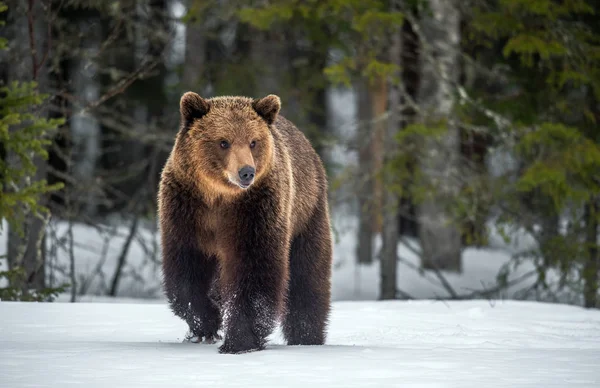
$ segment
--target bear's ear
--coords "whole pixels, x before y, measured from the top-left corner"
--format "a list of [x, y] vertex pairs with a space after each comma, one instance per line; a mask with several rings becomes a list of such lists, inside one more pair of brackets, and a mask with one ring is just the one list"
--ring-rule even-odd
[[252, 106], [257, 113], [269, 124], [272, 124], [275, 120], [280, 110], [281, 106], [281, 102], [280, 98], [276, 95], [271, 94], [267, 96], [260, 99], [255, 99], [252, 104]]
[[192, 92], [187, 92], [180, 98], [180, 110], [182, 125], [187, 128], [192, 124], [194, 120], [202, 117], [208, 113], [210, 109], [210, 103], [204, 99], [196, 93]]

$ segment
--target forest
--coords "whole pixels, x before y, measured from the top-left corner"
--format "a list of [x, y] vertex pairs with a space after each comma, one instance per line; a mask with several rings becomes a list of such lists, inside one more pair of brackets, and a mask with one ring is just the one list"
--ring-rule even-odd
[[366, 299], [514, 299], [564, 303], [599, 309], [600, 303], [600, 2], [589, 0], [4, 0], [0, 1], [0, 227], [0, 300], [78, 301], [93, 297], [125, 297], [154, 299], [162, 297], [157, 212], [157, 192], [160, 175], [179, 128], [179, 100], [187, 90], [205, 96], [240, 95], [257, 98], [276, 93], [282, 100], [281, 114], [295, 123], [312, 143], [326, 166], [329, 183], [329, 200], [334, 238], [333, 299]]

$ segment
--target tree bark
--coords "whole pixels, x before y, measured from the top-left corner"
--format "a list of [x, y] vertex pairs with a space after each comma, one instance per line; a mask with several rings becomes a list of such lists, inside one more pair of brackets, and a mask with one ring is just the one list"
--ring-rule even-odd
[[587, 255], [583, 270], [584, 286], [584, 306], [587, 308], [594, 308], [598, 307], [599, 276], [600, 266], [600, 260], [598, 236], [600, 232], [600, 199], [592, 199], [585, 207], [585, 212], [584, 216], [586, 228], [586, 237]]
[[376, 234], [382, 232], [383, 215], [382, 213], [384, 184], [378, 173], [383, 166], [385, 150], [384, 140], [386, 136], [388, 121], [381, 118], [388, 110], [388, 80], [384, 77], [380, 77], [370, 84], [369, 91], [371, 97], [372, 111], [372, 115], [375, 120], [372, 127], [373, 134], [371, 148], [371, 156], [373, 159], [373, 204], [372, 208], [373, 216], [373, 232]]
[[[206, 75], [205, 71], [206, 59], [206, 41], [205, 32], [201, 24], [197, 20], [192, 20], [186, 24], [185, 47], [185, 56], [182, 79], [182, 84], [185, 91], [195, 91], [202, 95], [206, 92]], [[188, 0], [188, 4], [193, 1]]]
[[[417, 101], [420, 84], [421, 70], [420, 59], [420, 44], [419, 37], [415, 32], [411, 23], [408, 19], [404, 21], [402, 35], [402, 85], [405, 95], [401, 96], [404, 107], [401, 116], [401, 122], [402, 128], [415, 123], [418, 118], [418, 111], [411, 105], [407, 103], [410, 101]], [[404, 183], [404, 188], [400, 199], [399, 212], [399, 234], [402, 236], [418, 238], [418, 225], [416, 205], [414, 199], [411, 195], [409, 188], [411, 185], [410, 181]], [[414, 174], [416, 157], [413, 157], [408, 167], [410, 176], [414, 178]]]
[[452, 90], [456, 82], [458, 59], [460, 17], [456, 0], [429, 0], [432, 16], [427, 16], [422, 19], [422, 29], [425, 41], [423, 71], [420, 95], [422, 114], [421, 118], [425, 124], [444, 125], [448, 128], [439, 140], [431, 139], [426, 142], [426, 154], [421, 166], [425, 181], [437, 188], [418, 207], [419, 232], [422, 248], [422, 268], [461, 272], [461, 236], [457, 225], [453, 223], [445, 208], [448, 199], [458, 194], [456, 186], [451, 177], [458, 169], [459, 135], [458, 126], [452, 121], [452, 113], [454, 105]]
[[[387, 186], [393, 183], [394, 178], [390, 171], [384, 170], [383, 177], [382, 208], [383, 213], [382, 238], [380, 298], [384, 299], [396, 299], [397, 289], [397, 266], [398, 258], [397, 251], [399, 236], [399, 227], [397, 219], [398, 209], [398, 198]], [[395, 137], [401, 126], [401, 97], [399, 86], [393, 81], [394, 77], [390, 76], [388, 82], [388, 109], [389, 115], [387, 120], [383, 139], [384, 165], [397, 153], [397, 142]], [[402, 40], [402, 28], [400, 27], [391, 35], [390, 63], [394, 63], [401, 67]], [[399, 6], [400, 0], [392, 0], [391, 9], [396, 10]]]
[[[101, 128], [99, 122], [92, 112], [81, 111], [77, 109], [71, 120], [70, 130], [73, 143], [73, 159], [71, 164], [74, 168], [71, 173], [79, 184], [75, 190], [77, 194], [71, 201], [76, 204], [76, 208], [81, 209], [89, 218], [96, 215], [98, 200], [95, 187], [96, 166], [101, 153]], [[100, 98], [100, 86], [97, 75], [97, 65], [84, 58], [76, 59], [70, 72], [73, 76], [73, 92], [77, 100], [79, 107], [84, 107]], [[82, 18], [76, 23], [86, 39], [82, 42], [89, 57], [93, 57], [99, 49], [101, 44], [102, 31], [99, 18], [90, 22], [90, 18]]]
[[373, 262], [373, 238], [375, 234], [382, 232], [383, 181], [377, 176], [383, 166], [384, 150], [384, 143], [387, 121], [381, 119], [388, 109], [388, 87], [386, 78], [381, 77], [371, 82], [365, 79], [360, 80], [357, 86], [357, 108], [359, 160], [358, 187], [359, 217], [359, 235], [357, 249], [357, 258], [359, 263], [368, 264]]
[[[326, 171], [330, 171], [331, 165], [331, 161], [328, 152], [328, 148], [323, 141], [328, 141], [331, 135], [331, 129], [329, 125], [328, 114], [329, 109], [328, 104], [326, 85], [320, 83], [315, 85], [309, 85], [310, 89], [307, 91], [310, 97], [307, 108], [309, 125], [315, 129], [315, 138], [313, 142], [316, 151], [325, 165]], [[306, 54], [314, 74], [322, 74], [327, 65], [327, 50], [322, 49], [319, 45], [314, 44]], [[301, 89], [304, 80], [295, 78], [293, 88]]]
[[[136, 214], [130, 228], [129, 233], [122, 247], [122, 249], [117, 262], [117, 266], [113, 275], [109, 292], [109, 296], [115, 297], [117, 294], [121, 277], [127, 260], [127, 256], [129, 252], [130, 247], [137, 232], [139, 222], [139, 218], [137, 214]], [[134, 212], [138, 209], [134, 208]]]
[[372, 177], [373, 156], [371, 152], [371, 128], [372, 112], [368, 85], [366, 80], [359, 80], [356, 87], [357, 93], [357, 133], [356, 141], [358, 148], [358, 170], [356, 175], [358, 208], [358, 239], [356, 250], [357, 263], [362, 264], [369, 264], [373, 262], [373, 244], [374, 226], [372, 205], [373, 197], [373, 175]]

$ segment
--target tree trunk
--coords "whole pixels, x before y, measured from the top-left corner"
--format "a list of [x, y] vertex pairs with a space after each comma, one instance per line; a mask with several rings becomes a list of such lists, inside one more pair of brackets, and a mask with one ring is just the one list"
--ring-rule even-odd
[[358, 217], [359, 221], [358, 230], [358, 241], [356, 249], [356, 254], [358, 263], [363, 264], [369, 264], [373, 262], [373, 238], [374, 230], [373, 211], [372, 200], [373, 202], [372, 167], [373, 157], [371, 153], [371, 127], [372, 114], [369, 90], [368, 85], [366, 80], [360, 80], [357, 85], [357, 133], [356, 142], [359, 148], [358, 153], [358, 170], [356, 175], [357, 181]]
[[[272, 93], [279, 95], [285, 103], [285, 98], [280, 92], [283, 74], [282, 71], [290, 71], [286, 59], [290, 57], [289, 48], [283, 38], [279, 39], [278, 34], [271, 33], [270, 31], [260, 31], [252, 29], [249, 31], [239, 31], [242, 33], [251, 33], [250, 41], [251, 43], [250, 56], [251, 64], [261, 71], [256, 77], [255, 91], [254, 96], [259, 97]], [[294, 115], [297, 115], [296, 109], [291, 113], [289, 103], [282, 105], [282, 109], [287, 109], [287, 115], [295, 119]], [[294, 35], [291, 35], [292, 40]]]
[[583, 270], [584, 286], [584, 306], [588, 308], [594, 308], [598, 307], [599, 276], [600, 266], [600, 260], [598, 236], [600, 232], [600, 199], [592, 199], [585, 207], [585, 212], [584, 216], [586, 228], [586, 235], [587, 255]]
[[357, 142], [359, 150], [358, 196], [359, 208], [359, 233], [357, 251], [358, 262], [362, 264], [368, 264], [373, 262], [373, 238], [376, 233], [382, 233], [382, 216], [383, 184], [378, 175], [383, 164], [384, 143], [387, 121], [381, 118], [387, 112], [388, 87], [386, 78], [380, 78], [370, 82], [366, 79], [358, 81], [357, 90], [357, 109], [358, 133]]
[[[406, 95], [402, 96], [402, 102], [405, 106], [401, 115], [401, 122], [402, 128], [415, 123], [417, 119], [417, 112], [415, 108], [407, 103], [411, 100], [417, 102], [420, 85], [421, 69], [419, 58], [420, 58], [420, 43], [418, 35], [416, 34], [410, 21], [405, 19], [402, 29], [402, 83], [403, 89]], [[410, 182], [406, 182], [400, 199], [399, 214], [399, 235], [402, 236], [418, 238], [418, 229], [417, 212], [415, 202], [410, 193]], [[411, 177], [414, 177], [414, 173], [416, 162], [416, 157], [413, 157], [408, 167]]]
[[[194, 19], [193, 19], [186, 24], [185, 47], [185, 57], [183, 69], [182, 82], [183, 88], [182, 92], [189, 91], [195, 91], [203, 96], [207, 92], [207, 88], [205, 67], [206, 63], [206, 39], [202, 24]], [[193, 2], [188, 0], [188, 4]]]
[[[382, 207], [383, 215], [382, 235], [381, 272], [381, 284], [380, 299], [395, 299], [397, 291], [397, 264], [398, 260], [397, 251], [399, 236], [397, 217], [398, 211], [398, 197], [390, 189], [386, 189], [387, 185], [393, 184], [394, 177], [391, 172], [384, 170], [383, 179]], [[397, 150], [397, 142], [395, 137], [401, 126], [401, 96], [398, 84], [393, 81], [394, 77], [390, 77], [388, 89], [389, 99], [388, 110], [389, 114], [383, 138], [384, 164], [394, 157]], [[390, 63], [401, 65], [402, 39], [402, 29], [398, 28], [392, 35], [390, 51]], [[397, 9], [400, 0], [393, 0], [391, 5], [392, 10]]]
[[[92, 112], [81, 111], [77, 109], [71, 120], [70, 128], [73, 147], [72, 174], [78, 184], [75, 190], [75, 196], [72, 200], [77, 208], [89, 217], [95, 216], [98, 203], [97, 190], [95, 186], [96, 165], [101, 154], [100, 123]], [[74, 61], [73, 67], [70, 72], [73, 76], [73, 93], [80, 107], [84, 107], [100, 98], [100, 86], [97, 76], [97, 67], [95, 63], [87, 61], [85, 57]], [[80, 30], [86, 38], [83, 43], [88, 57], [93, 57], [100, 48], [102, 32], [99, 18], [90, 22], [90, 18], [82, 18], [77, 23]]]
[[[43, 7], [40, 1], [30, 0], [26, 2], [13, 1], [9, 3], [8, 34], [12, 65], [8, 69], [8, 80], [21, 82], [36, 81], [40, 92], [47, 93], [47, 76], [45, 56], [47, 52], [48, 32], [47, 22]], [[46, 220], [33, 214], [28, 214], [23, 225], [24, 237], [19, 236], [9, 225], [8, 242], [8, 261], [10, 269], [21, 265], [26, 272], [26, 279], [25, 284], [21, 285], [24, 290], [29, 289], [42, 290], [45, 286], [45, 230]], [[37, 181], [46, 179], [47, 173], [47, 163], [42, 157], [37, 157], [33, 159], [37, 170], [32, 180]], [[18, 167], [18, 160], [11, 154], [6, 156], [9, 164]], [[36, 111], [37, 116], [44, 116], [47, 112], [47, 108], [43, 106]], [[47, 198], [43, 195], [39, 200], [41, 205], [46, 205]]]
[[[322, 160], [327, 172], [331, 167], [331, 162], [325, 142], [330, 140], [331, 132], [328, 121], [328, 104], [327, 91], [325, 85], [318, 85], [311, 85], [311, 90], [308, 91], [310, 98], [307, 109], [309, 125], [315, 129], [315, 134], [313, 142], [316, 151]], [[326, 64], [327, 53], [315, 47], [307, 53], [308, 60], [314, 68], [314, 74], [323, 74]], [[303, 80], [295, 79], [293, 87], [300, 89]]]
[[382, 119], [382, 115], [386, 113], [388, 109], [388, 80], [383, 77], [380, 77], [369, 85], [369, 92], [371, 97], [372, 111], [372, 116], [375, 121], [372, 127], [372, 133], [371, 156], [373, 159], [373, 204], [372, 208], [373, 230], [375, 234], [382, 232], [382, 226], [383, 186], [383, 182], [378, 173], [382, 170], [385, 150], [384, 141], [386, 134], [388, 122]]
[[430, 139], [426, 143], [426, 157], [422, 160], [421, 165], [425, 181], [437, 188], [418, 207], [419, 232], [422, 248], [422, 268], [461, 272], [461, 238], [458, 226], [454, 224], [445, 209], [446, 200], [458, 194], [452, 176], [458, 169], [459, 136], [458, 126], [452, 121], [452, 113], [454, 104], [452, 92], [457, 76], [459, 37], [459, 13], [456, 0], [429, 0], [432, 16], [423, 17], [422, 29], [426, 43], [431, 50], [424, 49], [423, 74], [420, 95], [422, 114], [421, 119], [427, 124], [444, 125], [448, 128], [439, 140]]

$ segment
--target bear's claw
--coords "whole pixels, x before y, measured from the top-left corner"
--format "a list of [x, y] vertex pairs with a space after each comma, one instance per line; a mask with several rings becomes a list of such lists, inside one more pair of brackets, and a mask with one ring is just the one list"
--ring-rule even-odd
[[209, 335], [204, 336], [204, 343], [209, 344], [214, 344], [218, 341], [222, 340], [222, 336], [216, 333], [215, 334]]
[[196, 334], [188, 332], [185, 337], [183, 342], [199, 343], [210, 344], [214, 344], [218, 341], [222, 340], [222, 336], [217, 333], [208, 334], [202, 333]]

